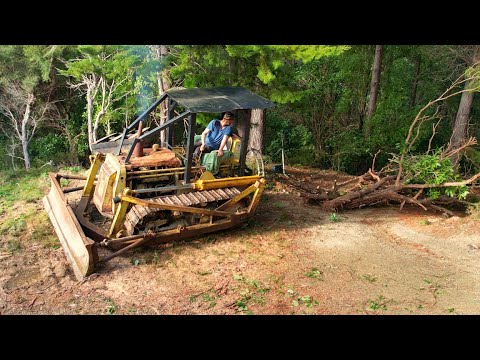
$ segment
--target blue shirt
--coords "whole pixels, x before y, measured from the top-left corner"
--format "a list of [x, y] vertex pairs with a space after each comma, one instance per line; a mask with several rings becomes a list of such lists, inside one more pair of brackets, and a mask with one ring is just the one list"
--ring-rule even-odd
[[213, 120], [209, 123], [207, 127], [210, 131], [206, 136], [205, 144], [217, 150], [219, 149], [222, 140], [224, 136], [232, 136], [232, 128], [227, 124], [222, 130], [220, 120]]

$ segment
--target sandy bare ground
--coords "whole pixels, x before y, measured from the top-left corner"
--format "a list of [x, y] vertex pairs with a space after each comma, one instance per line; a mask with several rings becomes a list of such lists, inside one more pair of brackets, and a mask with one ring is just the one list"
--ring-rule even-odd
[[[83, 282], [77, 282], [65, 258], [62, 248], [45, 247], [34, 241], [24, 245], [21, 251], [0, 254], [0, 314], [385, 314], [480, 314], [480, 221], [465, 217], [446, 218], [420, 209], [405, 208], [401, 213], [396, 205], [364, 209], [338, 214], [336, 219], [314, 206], [305, 205], [299, 196], [279, 187], [268, 190], [252, 223], [241, 229], [213, 234], [190, 241], [137, 250], [115, 259]], [[39, 201], [38, 212], [43, 211]]]

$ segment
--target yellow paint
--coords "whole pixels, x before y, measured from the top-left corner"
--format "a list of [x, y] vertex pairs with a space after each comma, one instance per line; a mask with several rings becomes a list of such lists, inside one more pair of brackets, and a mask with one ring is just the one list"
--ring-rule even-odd
[[[129, 205], [129, 202], [122, 199], [122, 200], [119, 204], [115, 213], [115, 216], [113, 220], [109, 231], [108, 236], [111, 237], [115, 236], [122, 228]], [[131, 190], [129, 188], [125, 188], [123, 192], [123, 194], [127, 196], [131, 194]]]
[[199, 180], [213, 180], [215, 179], [214, 175], [210, 172], [208, 171], [206, 171], [201, 175]]
[[250, 185], [254, 183], [261, 178], [261, 176], [255, 175], [256, 176], [234, 177], [226, 178], [210, 180], [199, 180], [193, 184], [195, 190], [208, 190], [229, 187]]
[[99, 211], [105, 216], [113, 217], [114, 214], [118, 205], [113, 203], [113, 198], [120, 195], [126, 187], [126, 171], [125, 167], [114, 154], [107, 154], [98, 174], [97, 186], [95, 190], [93, 201]]

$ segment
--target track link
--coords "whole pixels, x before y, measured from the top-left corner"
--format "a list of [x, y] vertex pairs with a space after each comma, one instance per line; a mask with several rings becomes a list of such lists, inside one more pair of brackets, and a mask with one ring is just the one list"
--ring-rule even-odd
[[[150, 199], [148, 200], [154, 202], [161, 204], [184, 206], [191, 206], [208, 203], [221, 200], [228, 200], [239, 194], [241, 191], [234, 187], [218, 189], [213, 190], [197, 191], [175, 195], [162, 196]], [[155, 208], [151, 208], [140, 205], [134, 205], [127, 214], [124, 223], [125, 235], [128, 236], [133, 235], [134, 231], [138, 224], [142, 223], [145, 218], [146, 217], [151, 214], [162, 210]]]

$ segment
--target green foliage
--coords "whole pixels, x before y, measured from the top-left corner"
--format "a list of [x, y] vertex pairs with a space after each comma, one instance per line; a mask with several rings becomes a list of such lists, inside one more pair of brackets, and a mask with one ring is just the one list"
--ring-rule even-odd
[[46, 161], [53, 160], [56, 162], [62, 158], [61, 154], [64, 154], [68, 151], [66, 141], [66, 139], [58, 134], [51, 133], [35, 139], [31, 142], [30, 147], [30, 154], [34, 157], [38, 158], [41, 162], [45, 163]]
[[[107, 85], [117, 85], [112, 94], [112, 103], [100, 118], [99, 138], [108, 132], [119, 131], [149, 105], [158, 94], [157, 75], [161, 72], [171, 80], [172, 86], [196, 87], [229, 86], [244, 86], [259, 94], [276, 102], [277, 108], [267, 111], [266, 152], [273, 161], [280, 162], [282, 135], [287, 164], [312, 165], [326, 167], [357, 174], [369, 168], [373, 156], [379, 149], [383, 150], [375, 162], [379, 168], [388, 163], [388, 153], [401, 151], [396, 145], [403, 144], [412, 119], [425, 104], [443, 92], [448, 84], [465, 70], [464, 60], [459, 57], [466, 46], [407, 46], [385, 45], [377, 106], [373, 117], [366, 119], [366, 106], [375, 49], [374, 45], [337, 46], [315, 45], [168, 45], [169, 54], [158, 60], [155, 55], [154, 46], [88, 45], [26, 45], [0, 46], [0, 85], [17, 81], [26, 90], [35, 88], [38, 104], [42, 102], [47, 89], [51, 100], [56, 100], [61, 113], [57, 122], [60, 127], [42, 126], [30, 145], [33, 165], [41, 166], [50, 159], [57, 163], [77, 164], [79, 159], [86, 163], [89, 154], [86, 121], [86, 98], [83, 91], [74, 91], [68, 88], [67, 81], [79, 85], [85, 76], [103, 77]], [[458, 109], [459, 97], [451, 97], [443, 104], [439, 113], [443, 118], [431, 145], [438, 148], [448, 142], [451, 134], [451, 125]], [[426, 121], [421, 127], [411, 153], [420, 154], [425, 153], [432, 133], [431, 122]], [[480, 137], [480, 101], [475, 97], [472, 109], [470, 134]], [[11, 167], [11, 159], [7, 154], [9, 143], [5, 136], [0, 136], [0, 169]], [[200, 128], [219, 114], [200, 114], [197, 119]], [[93, 116], [100, 115], [102, 104], [99, 91], [93, 105]], [[473, 171], [480, 167], [473, 162], [464, 168]], [[432, 107], [424, 115], [432, 115], [436, 109]], [[447, 189], [447, 193], [461, 195], [456, 191]], [[430, 195], [434, 197], [439, 195], [434, 188]], [[5, 125], [5, 119], [0, 116], [0, 126]], [[52, 69], [58, 69], [59, 76], [54, 76]], [[15, 164], [24, 165], [18, 158]], [[469, 154], [469, 160], [476, 156]]]
[[336, 222], [340, 220], [337, 215], [336, 213], [332, 213], [330, 216], [330, 220], [333, 222]]
[[111, 299], [107, 299], [108, 304], [106, 309], [107, 313], [107, 314], [111, 315], [115, 314], [118, 309], [118, 307], [116, 303]]
[[[404, 173], [403, 177], [405, 184], [426, 184], [439, 185], [448, 182], [462, 181], [462, 177], [456, 172], [449, 158], [441, 159], [441, 148], [432, 154], [416, 155], [410, 155], [405, 157], [403, 164]], [[429, 198], [433, 200], [437, 199], [442, 194], [460, 199], [465, 199], [469, 193], [467, 186], [463, 186], [440, 188], [435, 188], [427, 189], [426, 193]], [[394, 156], [393, 161], [398, 162], [398, 158]]]
[[338, 171], [351, 171], [354, 169], [358, 172], [362, 172], [371, 164], [370, 157], [371, 151], [368, 143], [364, 138], [362, 133], [356, 129], [350, 129], [350, 131], [345, 131], [339, 132], [325, 140], [326, 148], [328, 152], [332, 154], [330, 160], [331, 167]]
[[369, 299], [368, 301], [369, 309], [374, 311], [381, 310], [386, 311], [387, 309], [387, 307], [385, 301], [385, 297], [381, 295], [374, 300]]
[[41, 169], [33, 169], [29, 171], [23, 170], [25, 169], [14, 171], [12, 170], [4, 172], [0, 174], [0, 205], [4, 205], [8, 207], [19, 201], [24, 201], [28, 203], [32, 203], [38, 201], [45, 193], [46, 188], [49, 186], [48, 173], [52, 168], [45, 167]]
[[266, 123], [268, 140], [266, 148], [266, 154], [270, 157], [273, 162], [281, 162], [282, 137], [283, 139], [283, 146], [287, 162], [291, 164], [307, 165], [316, 162], [315, 153], [313, 150], [313, 140], [311, 132], [303, 125], [294, 123], [288, 119], [288, 115], [281, 109], [274, 109], [267, 112]]
[[19, 216], [14, 218], [10, 218], [3, 222], [0, 226], [0, 235], [10, 235], [16, 237], [17, 237], [25, 231], [27, 227], [25, 216], [23, 214]]
[[292, 289], [288, 289], [287, 294], [294, 299], [292, 299], [292, 304], [295, 308], [302, 304], [306, 306], [308, 308], [319, 305], [318, 301], [313, 299], [310, 295], [305, 295], [301, 296], [296, 292]]
[[323, 280], [323, 272], [320, 270], [316, 268], [312, 268], [304, 275], [310, 278], [317, 279]]
[[21, 84], [23, 90], [27, 92], [33, 92], [38, 85], [49, 80], [52, 53], [46, 45], [2, 45], [0, 48], [0, 85], [10, 82], [17, 82]]
[[249, 312], [248, 304], [259, 305], [265, 305], [266, 299], [265, 294], [270, 291], [270, 288], [265, 286], [263, 283], [255, 279], [251, 280], [244, 276], [237, 274], [233, 274], [233, 278], [239, 283], [238, 285], [233, 287], [234, 291], [239, 293], [241, 297], [236, 300], [237, 311]]
[[[81, 45], [76, 48], [78, 56], [70, 59], [66, 64], [66, 68], [58, 70], [60, 74], [71, 78], [74, 83], [87, 89], [86, 79], [98, 90], [92, 90], [93, 103], [94, 108], [92, 118], [98, 117], [103, 128], [98, 135], [98, 138], [122, 129], [125, 121], [129, 122], [135, 113], [145, 110], [151, 103], [156, 95], [156, 82], [155, 75], [160, 65], [151, 59], [151, 52], [145, 46], [87, 45]], [[106, 86], [106, 92], [104, 98], [101, 87], [102, 80]], [[106, 100], [109, 96], [111, 104], [106, 108]]]

